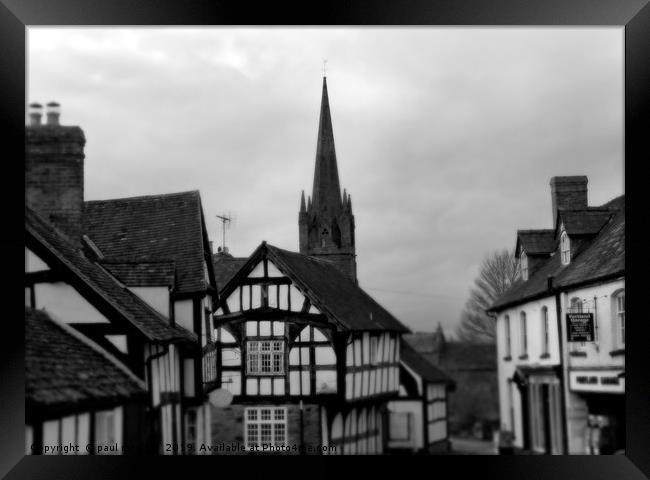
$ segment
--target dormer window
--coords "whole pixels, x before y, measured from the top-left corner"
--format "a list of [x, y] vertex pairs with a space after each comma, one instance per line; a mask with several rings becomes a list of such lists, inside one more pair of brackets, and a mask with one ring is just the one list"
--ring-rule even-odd
[[565, 230], [563, 230], [561, 234], [560, 241], [561, 264], [565, 265], [569, 265], [571, 259], [570, 244], [570, 240]]
[[522, 279], [525, 281], [528, 280], [528, 265], [527, 256], [523, 250], [520, 255], [520, 267]]

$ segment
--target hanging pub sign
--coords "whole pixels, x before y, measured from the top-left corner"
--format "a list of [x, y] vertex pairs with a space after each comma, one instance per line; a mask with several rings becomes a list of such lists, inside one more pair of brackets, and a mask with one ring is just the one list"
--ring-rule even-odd
[[568, 342], [591, 342], [595, 340], [594, 329], [594, 320], [593, 313], [579, 312], [581, 313], [568, 313], [566, 314], [568, 338]]

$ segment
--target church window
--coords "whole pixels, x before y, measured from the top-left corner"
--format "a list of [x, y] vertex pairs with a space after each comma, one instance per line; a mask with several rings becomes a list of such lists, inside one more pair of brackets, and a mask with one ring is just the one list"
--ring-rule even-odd
[[562, 231], [560, 239], [561, 261], [562, 264], [565, 265], [569, 264], [571, 259], [570, 242], [569, 238], [566, 231]]
[[520, 257], [520, 267], [522, 279], [525, 281], [528, 280], [528, 262], [526, 253], [522, 251]]

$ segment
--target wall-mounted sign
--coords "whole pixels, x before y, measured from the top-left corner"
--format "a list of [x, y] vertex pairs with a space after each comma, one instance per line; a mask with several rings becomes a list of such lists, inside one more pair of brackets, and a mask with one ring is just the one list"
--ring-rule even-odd
[[571, 391], [576, 391], [610, 393], [625, 393], [625, 378], [622, 376], [623, 370], [574, 370], [569, 372], [569, 383]]
[[594, 329], [594, 322], [593, 313], [566, 313], [567, 329], [567, 338], [568, 342], [591, 342], [595, 340]]

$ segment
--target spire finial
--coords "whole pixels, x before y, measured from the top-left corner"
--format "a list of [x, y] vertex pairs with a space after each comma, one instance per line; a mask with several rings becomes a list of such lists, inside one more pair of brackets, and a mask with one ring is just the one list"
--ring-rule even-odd
[[300, 207], [300, 211], [301, 213], [306, 212], [306, 207], [304, 191], [303, 189], [301, 195]]
[[323, 76], [325, 79], [327, 72], [327, 61], [325, 58], [323, 61]]

